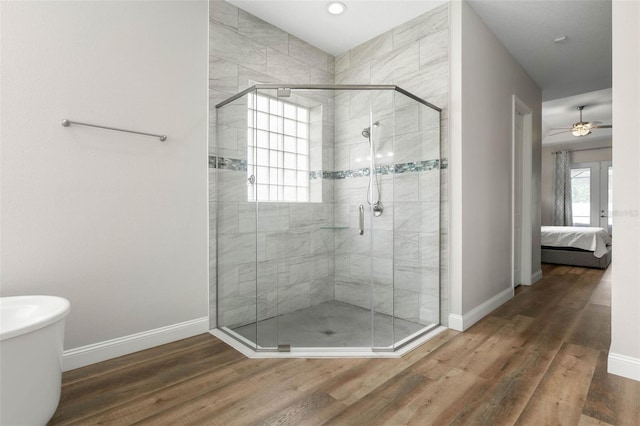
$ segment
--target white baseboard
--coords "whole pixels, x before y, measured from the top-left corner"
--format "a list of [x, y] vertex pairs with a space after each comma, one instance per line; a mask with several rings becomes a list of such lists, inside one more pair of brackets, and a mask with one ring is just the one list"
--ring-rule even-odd
[[539, 270], [531, 274], [531, 276], [527, 279], [528, 278], [523, 278], [523, 282], [521, 284], [526, 286], [530, 286], [542, 279], [542, 270]]
[[209, 331], [209, 317], [204, 317], [192, 320], [134, 334], [64, 351], [63, 356], [63, 371], [67, 371], [135, 352], [189, 337]]
[[464, 331], [483, 318], [495, 309], [509, 300], [513, 297], [513, 288], [508, 288], [487, 300], [473, 309], [463, 315], [455, 314], [449, 314], [448, 327], [458, 331]]
[[628, 378], [633, 380], [640, 381], [640, 359], [627, 356], [610, 352], [608, 356], [608, 373]]
[[538, 270], [531, 275], [531, 284], [533, 284], [542, 279], [543, 276], [542, 271], [543, 270]]
[[450, 313], [448, 319], [448, 327], [454, 330], [459, 331], [464, 331], [464, 326], [463, 328], [464, 321], [463, 316], [456, 314], [454, 314]]

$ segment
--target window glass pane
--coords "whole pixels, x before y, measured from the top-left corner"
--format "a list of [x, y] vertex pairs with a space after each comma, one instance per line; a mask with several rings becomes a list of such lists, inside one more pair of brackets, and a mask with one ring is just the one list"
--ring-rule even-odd
[[278, 184], [279, 183], [278, 178], [278, 169], [275, 167], [271, 167], [269, 170], [270, 182], [268, 182], [272, 185]]
[[305, 139], [298, 139], [297, 144], [297, 152], [300, 154], [308, 154], [308, 141]]
[[269, 199], [272, 200], [278, 200], [278, 186], [276, 185], [270, 185], [269, 188]]
[[590, 179], [590, 168], [576, 168], [571, 170], [572, 211], [574, 226], [590, 226], [591, 222], [590, 209], [591, 196]]
[[270, 133], [269, 138], [270, 139], [269, 146], [270, 150], [277, 150], [278, 148], [278, 135], [274, 133]]
[[269, 194], [268, 185], [256, 185], [257, 187], [257, 197], [258, 201], [266, 201], [270, 198], [268, 198]]
[[301, 171], [297, 171], [297, 184], [298, 186], [307, 187], [308, 185], [308, 181], [309, 177], [308, 172]]
[[261, 148], [269, 148], [269, 136], [268, 132], [260, 130], [258, 130], [257, 133], [257, 146]]
[[284, 186], [284, 201], [296, 201], [297, 192], [296, 187], [292, 186]]
[[270, 115], [269, 118], [269, 129], [271, 132], [282, 133], [282, 128], [283, 124], [282, 121], [279, 117], [274, 115]]
[[273, 167], [278, 167], [278, 152], [273, 150], [270, 150], [269, 153], [270, 158], [269, 161], [269, 165]]
[[282, 103], [277, 100], [272, 98], [269, 102], [269, 112], [272, 114], [278, 114], [278, 105]]
[[301, 138], [306, 138], [308, 137], [307, 132], [308, 126], [306, 123], [298, 122], [297, 125], [297, 136]]
[[286, 119], [284, 121], [284, 134], [289, 135], [295, 136], [296, 134], [296, 122], [292, 120]]
[[292, 137], [288, 136], [284, 136], [284, 150], [286, 151], [295, 153], [296, 151], [296, 139]]
[[308, 166], [308, 156], [304, 155], [298, 155], [297, 158], [297, 166], [298, 170], [308, 171], [309, 167]]
[[258, 166], [256, 172], [256, 180], [258, 184], [268, 184], [269, 178], [268, 168], [266, 167], [262, 167]]
[[284, 116], [291, 119], [295, 120], [297, 117], [297, 110], [296, 106], [285, 102], [284, 107]]
[[256, 122], [257, 128], [261, 129], [268, 130], [269, 122], [269, 115], [263, 112], [258, 112], [257, 115], [257, 120]]
[[294, 154], [285, 152], [284, 155], [284, 168], [287, 169], [295, 169], [296, 167], [296, 155]]
[[285, 169], [284, 172], [284, 185], [293, 186], [297, 185], [296, 184], [296, 172], [293, 170], [289, 170]]
[[262, 96], [258, 95], [257, 98], [257, 110], [259, 111], [268, 112], [269, 110], [269, 100], [266, 96]]
[[257, 160], [256, 164], [259, 165], [268, 165], [269, 163], [269, 150], [260, 148], [258, 148], [257, 151]]

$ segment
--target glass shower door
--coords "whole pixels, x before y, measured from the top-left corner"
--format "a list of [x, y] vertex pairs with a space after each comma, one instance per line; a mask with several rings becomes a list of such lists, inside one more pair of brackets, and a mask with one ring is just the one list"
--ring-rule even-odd
[[260, 89], [255, 92], [252, 104], [255, 120], [249, 130], [253, 137], [253, 156], [250, 155], [249, 164], [254, 174], [254, 193], [252, 197], [256, 213], [256, 223], [255, 227], [256, 243], [256, 337], [259, 350], [270, 351], [278, 350], [279, 327], [278, 286], [282, 269], [279, 260], [285, 247], [284, 241], [287, 236], [283, 234], [288, 216], [286, 206], [281, 203], [283, 196], [282, 186], [283, 138], [281, 115], [282, 109], [278, 103], [276, 90]]
[[280, 252], [271, 254], [277, 257], [278, 269], [277, 298], [278, 348], [282, 351], [298, 348], [326, 346], [332, 335], [329, 327], [324, 323], [329, 303], [334, 299], [333, 282], [333, 210], [331, 200], [327, 200], [328, 189], [327, 182], [323, 177], [323, 171], [327, 170], [323, 155], [325, 143], [332, 143], [330, 129], [333, 92], [329, 90], [278, 89], [275, 94], [274, 105], [277, 109], [275, 120], [279, 137], [277, 172], [272, 170], [272, 176], [278, 175], [277, 185], [279, 193], [277, 203], [282, 219], [277, 232], [281, 242]]
[[256, 206], [253, 200], [255, 188], [251, 182], [251, 176], [255, 175], [251, 165], [255, 149], [254, 134], [248, 130], [247, 123], [251, 126], [256, 120], [255, 113], [252, 109], [253, 93], [249, 93], [217, 109], [216, 155], [217, 175], [216, 225], [217, 241], [217, 323], [219, 328], [234, 334], [243, 343], [255, 350], [257, 349], [256, 282], [256, 254], [258, 249], [256, 235]]

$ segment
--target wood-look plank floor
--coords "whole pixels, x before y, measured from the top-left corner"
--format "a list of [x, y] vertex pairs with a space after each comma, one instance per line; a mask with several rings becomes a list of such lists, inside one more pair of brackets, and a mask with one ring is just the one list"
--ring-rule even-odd
[[248, 359], [209, 334], [198, 336], [64, 373], [61, 402], [50, 424], [236, 425], [254, 424], [327, 425], [467, 425], [640, 425], [640, 383], [606, 373], [607, 353], [610, 342], [610, 273], [592, 269], [544, 265], [544, 279], [531, 287], [518, 287], [515, 297], [464, 333], [448, 330], [400, 359]]

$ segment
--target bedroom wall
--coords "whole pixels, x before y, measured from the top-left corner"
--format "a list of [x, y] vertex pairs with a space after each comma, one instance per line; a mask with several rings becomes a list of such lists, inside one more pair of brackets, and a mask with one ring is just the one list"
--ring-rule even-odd
[[541, 91], [533, 81], [466, 2], [451, 2], [452, 14], [452, 55], [451, 140], [450, 168], [451, 184], [450, 197], [452, 205], [451, 244], [452, 286], [450, 325], [465, 329], [473, 323], [511, 297], [511, 234], [511, 212], [512, 98], [514, 94], [533, 111], [532, 192], [532, 274], [540, 269], [540, 242], [539, 237], [540, 213]]
[[612, 338], [609, 356], [608, 372], [640, 381], [640, 201], [640, 193], [637, 188], [640, 183], [640, 170], [637, 165], [640, 154], [637, 133], [637, 122], [640, 115], [640, 51], [637, 47], [637, 43], [640, 38], [640, 2], [613, 2], [613, 136], [616, 142], [613, 148], [613, 161], [615, 169], [615, 177], [613, 181], [614, 203], [614, 222], [616, 227], [615, 252], [615, 259], [612, 264]]
[[552, 225], [553, 195], [553, 152], [565, 149], [580, 149], [581, 151], [571, 152], [571, 163], [612, 161], [612, 148], [600, 148], [603, 147], [610, 147], [613, 143], [609, 140], [591, 142], [587, 140], [579, 143], [562, 144], [550, 146], [545, 146], [542, 148], [541, 191], [541, 225]]

